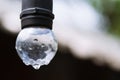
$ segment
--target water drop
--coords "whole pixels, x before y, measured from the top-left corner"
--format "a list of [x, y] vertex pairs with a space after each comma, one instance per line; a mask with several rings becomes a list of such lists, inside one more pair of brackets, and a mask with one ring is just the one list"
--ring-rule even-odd
[[[32, 68], [38, 69], [43, 65], [48, 65], [52, 59], [55, 55], [57, 50], [57, 43], [53, 34], [51, 30], [42, 28], [26, 28], [22, 30], [19, 34], [16, 41], [16, 49], [18, 53], [18, 54], [23, 61], [26, 65], [30, 65], [34, 67]], [[22, 49], [19, 49], [20, 48]]]
[[39, 69], [41, 65], [37, 64], [35, 64], [34, 63], [33, 68], [37, 70]]

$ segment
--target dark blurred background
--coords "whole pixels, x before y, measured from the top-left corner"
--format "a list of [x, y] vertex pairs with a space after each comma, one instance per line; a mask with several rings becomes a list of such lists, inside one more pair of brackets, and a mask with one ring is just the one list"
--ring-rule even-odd
[[21, 60], [18, 56], [15, 49], [15, 44], [16, 36], [13, 36], [9, 34], [7, 34], [2, 31], [0, 31], [0, 54], [1, 52], [0, 59], [1, 62], [0, 67], [0, 71], [1, 75], [0, 78], [3, 80], [120, 80], [120, 72], [115, 71], [106, 66], [98, 66], [94, 64], [89, 60], [83, 60], [77, 59], [71, 55], [71, 52], [66, 48], [62, 49], [64, 48], [61, 46], [59, 46], [59, 50], [58, 50], [57, 54], [49, 65], [45, 66], [43, 66], [38, 70], [33, 69], [31, 66], [27, 66], [23, 64]]
[[[0, 59], [0, 80], [120, 80], [120, 72], [119, 70], [115, 70], [111, 68], [107, 65], [97, 65], [90, 59], [86, 59], [86, 60], [79, 58], [79, 59], [72, 55], [73, 53], [69, 48], [64, 46], [60, 44], [59, 45], [58, 51], [56, 55], [49, 65], [45, 66], [43, 66], [38, 70], [33, 69], [31, 66], [26, 66], [19, 57], [15, 49], [15, 44], [16, 38], [18, 33], [14, 34], [10, 32], [7, 30], [3, 29], [4, 26], [2, 21], [1, 19], [0, 30], [0, 54], [1, 52]], [[117, 1], [113, 0], [91, 0], [91, 1], [89, 0], [90, 4], [95, 7], [96, 10], [107, 17], [108, 18], [110, 22], [110, 26], [107, 26], [108, 30], [109, 33], [119, 37], [120, 35], [120, 1], [118, 0]], [[112, 6], [114, 7], [111, 7]]]
[[85, 80], [119, 80], [120, 78], [120, 72], [115, 71], [106, 66], [98, 66], [94, 64], [91, 60], [83, 60], [77, 59], [71, 55], [71, 53], [68, 49], [61, 46], [60, 45], [57, 54], [50, 64], [46, 66], [43, 66], [38, 70], [33, 69], [31, 66], [28, 66], [24, 65], [20, 58], [19, 58], [15, 49], [15, 44], [16, 36], [15, 36], [8, 34], [7, 34], [2, 31], [0, 31], [0, 54], [1, 52], [0, 61], [1, 61], [0, 70], [1, 75], [0, 78], [3, 80], [82, 80], [80, 79]]

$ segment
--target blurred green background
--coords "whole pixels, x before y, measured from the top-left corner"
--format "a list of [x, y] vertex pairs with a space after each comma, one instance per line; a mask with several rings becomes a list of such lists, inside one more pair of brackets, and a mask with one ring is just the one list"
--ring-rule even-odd
[[106, 17], [108, 18], [109, 22], [109, 26], [106, 27], [108, 27], [108, 31], [109, 33], [114, 35], [118, 37], [120, 37], [120, 0], [88, 0], [95, 8], [95, 9]]

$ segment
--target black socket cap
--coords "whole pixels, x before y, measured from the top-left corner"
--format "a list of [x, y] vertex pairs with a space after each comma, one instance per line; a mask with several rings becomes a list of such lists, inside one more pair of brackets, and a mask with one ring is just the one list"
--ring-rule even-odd
[[41, 28], [41, 26], [47, 28], [52, 29], [53, 20], [54, 18], [54, 14], [52, 13], [52, 9], [53, 5], [52, 4], [52, 0], [22, 0], [22, 12], [20, 16], [21, 20], [22, 28], [31, 27], [32, 25], [32, 27], [36, 26], [40, 26]]

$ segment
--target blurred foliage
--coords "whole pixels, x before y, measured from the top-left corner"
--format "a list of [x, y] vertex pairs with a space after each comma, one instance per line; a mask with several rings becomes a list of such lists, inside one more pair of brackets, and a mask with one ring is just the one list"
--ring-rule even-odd
[[97, 11], [101, 13], [109, 19], [110, 26], [107, 27], [109, 27], [108, 30], [109, 28], [108, 32], [110, 32], [110, 33], [120, 37], [120, 0], [88, 0], [96, 9]]

